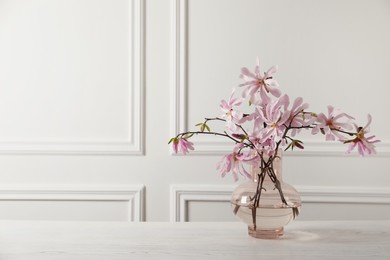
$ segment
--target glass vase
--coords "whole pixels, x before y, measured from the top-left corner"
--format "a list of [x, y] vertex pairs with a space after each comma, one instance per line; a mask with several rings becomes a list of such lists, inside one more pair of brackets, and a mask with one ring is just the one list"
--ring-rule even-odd
[[301, 204], [300, 196], [296, 189], [282, 180], [282, 159], [281, 155], [274, 159], [273, 166], [273, 171], [280, 186], [279, 190], [268, 174], [265, 174], [262, 183], [262, 187], [259, 201], [256, 207], [253, 199], [259, 187], [259, 178], [260, 168], [256, 166], [252, 166], [252, 180], [240, 185], [233, 191], [231, 203], [234, 214], [242, 221], [248, 225], [248, 234], [254, 238], [275, 239], [281, 237], [284, 232], [284, 226], [286, 225], [298, 215]]

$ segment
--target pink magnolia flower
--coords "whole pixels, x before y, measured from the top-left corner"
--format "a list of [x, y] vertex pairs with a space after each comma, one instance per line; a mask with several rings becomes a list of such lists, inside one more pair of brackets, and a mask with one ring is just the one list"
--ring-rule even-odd
[[272, 138], [268, 138], [261, 143], [259, 143], [256, 147], [256, 151], [260, 153], [267, 154], [265, 155], [270, 156], [274, 154], [276, 149], [276, 144], [275, 139], [271, 137]]
[[[312, 134], [317, 134], [322, 128], [324, 132], [327, 140], [333, 141], [337, 139], [344, 141], [345, 137], [339, 132], [336, 130], [351, 130], [353, 127], [350, 121], [355, 118], [350, 116], [345, 113], [342, 113], [336, 110], [333, 106], [328, 106], [328, 116], [326, 116], [322, 113], [318, 114], [317, 121], [318, 125], [312, 129]], [[339, 120], [343, 118], [347, 118], [347, 122], [339, 122]]]
[[376, 137], [373, 135], [368, 137], [364, 136], [369, 132], [369, 126], [371, 123], [372, 119], [370, 113], [368, 116], [368, 121], [365, 127], [358, 127], [355, 123], [356, 132], [357, 130], [356, 138], [351, 140], [345, 141], [345, 143], [350, 143], [350, 144], [347, 151], [346, 152], [348, 155], [357, 145], [358, 149], [358, 153], [362, 156], [366, 155], [367, 154], [374, 154], [376, 153], [374, 143], [380, 142], [380, 140], [372, 140]]
[[279, 89], [277, 89], [278, 85], [276, 81], [272, 76], [277, 70], [277, 66], [273, 66], [265, 72], [263, 76], [261, 75], [260, 70], [259, 64], [259, 60], [257, 57], [256, 63], [255, 70], [253, 74], [249, 69], [245, 67], [241, 69], [240, 78], [244, 79], [246, 82], [238, 86], [242, 87], [246, 87], [243, 93], [243, 97], [250, 96], [251, 103], [256, 104], [259, 100], [259, 98], [264, 98], [267, 96], [266, 93], [271, 93], [273, 96], [278, 97], [282, 94]]
[[288, 121], [289, 126], [293, 127], [297, 127], [292, 129], [291, 130], [291, 136], [294, 136], [300, 132], [301, 130], [299, 127], [309, 126], [313, 124], [316, 119], [316, 118], [312, 116], [307, 114], [303, 114], [303, 111], [307, 109], [310, 106], [306, 103], [303, 103], [303, 101], [302, 97], [299, 97], [295, 99], [295, 100], [290, 111], [290, 115]]
[[276, 143], [274, 139], [269, 137], [265, 136], [264, 129], [262, 128], [254, 128], [254, 130], [250, 133], [249, 133], [247, 137], [250, 143], [253, 144], [254, 148], [254, 152], [257, 157], [257, 153], [261, 154], [265, 154], [269, 155], [273, 154], [276, 148]]
[[240, 144], [236, 145], [232, 153], [226, 155], [219, 161], [217, 165], [217, 169], [219, 170], [223, 178], [227, 173], [232, 172], [234, 180], [237, 181], [238, 179], [238, 174], [242, 175], [248, 178], [251, 178], [251, 176], [245, 168], [243, 163], [250, 163], [255, 157], [251, 154], [249, 153], [245, 154], [240, 151], [243, 148], [244, 144], [242, 143], [238, 143]]
[[189, 141], [185, 138], [175, 138], [172, 143], [172, 147], [175, 154], [179, 153], [180, 152], [184, 154], [184, 155], [188, 153], [190, 149], [191, 150], [194, 150], [193, 143]]
[[290, 117], [290, 113], [287, 109], [289, 102], [289, 98], [287, 95], [283, 95], [282, 97], [268, 104], [267, 105], [264, 110], [259, 110], [259, 114], [263, 121], [267, 126], [264, 130], [264, 134], [263, 138], [271, 138], [275, 140], [275, 141], [280, 140], [286, 127], [286, 123]]
[[230, 97], [229, 101], [222, 100], [220, 106], [221, 110], [225, 113], [219, 117], [226, 120], [226, 127], [232, 131], [234, 131], [233, 132], [237, 130], [237, 125], [235, 124], [239, 124], [243, 117], [243, 113], [233, 109], [234, 106], [238, 106], [242, 104], [243, 98], [233, 98], [234, 92], [235, 91], [233, 91]]

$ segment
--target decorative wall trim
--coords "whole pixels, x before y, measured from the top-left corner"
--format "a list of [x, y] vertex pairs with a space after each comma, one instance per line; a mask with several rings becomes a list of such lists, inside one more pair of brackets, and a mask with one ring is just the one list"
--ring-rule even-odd
[[188, 218], [187, 214], [188, 201], [222, 201], [229, 202], [234, 186], [210, 185], [171, 185], [170, 190], [170, 222], [186, 222]]
[[[172, 0], [172, 12], [171, 29], [172, 33], [171, 44], [171, 68], [172, 72], [171, 79], [171, 126], [170, 128], [172, 137], [178, 133], [188, 131], [187, 112], [187, 95], [188, 83], [187, 79], [188, 65], [188, 24], [187, 18], [188, 14], [188, 0]], [[347, 148], [341, 144], [322, 141], [306, 141], [304, 151], [294, 151], [294, 153], [287, 152], [285, 156], [343, 156]], [[190, 153], [190, 155], [219, 155], [231, 152], [232, 147], [230, 142], [222, 141], [209, 141], [201, 136], [196, 136], [195, 150]], [[390, 157], [390, 140], [386, 140], [381, 143], [377, 144], [377, 148], [378, 156]], [[172, 149], [170, 154], [174, 155]]]
[[303, 202], [314, 203], [338, 203], [361, 204], [390, 204], [390, 190], [387, 188], [377, 188], [355, 187], [331, 187], [309, 186], [296, 186], [296, 187], [300, 194]]
[[129, 92], [130, 112], [131, 116], [129, 124], [130, 131], [128, 140], [117, 142], [96, 141], [94, 142], [42, 142], [38, 141], [30, 142], [19, 141], [15, 142], [0, 142], [0, 154], [86, 154], [90, 155], [101, 154], [107, 154], [143, 155], [144, 151], [144, 123], [143, 119], [144, 109], [144, 0], [129, 0], [130, 30], [129, 34], [131, 46], [129, 48], [130, 54], [129, 58], [130, 70], [129, 72], [131, 80], [129, 84]]
[[[349, 187], [334, 187], [300, 186], [296, 189], [300, 192], [301, 198], [303, 203], [326, 203], [371, 204], [383, 204], [390, 205], [390, 191], [389, 189]], [[231, 194], [235, 187], [231, 185], [171, 185], [170, 190], [170, 197], [171, 201], [170, 210], [170, 222], [186, 222], [188, 218], [187, 214], [188, 202], [193, 201], [207, 201], [212, 202], [219, 201], [230, 202]]]
[[128, 221], [131, 222], [136, 221], [136, 222], [145, 220], [145, 216], [144, 212], [145, 208], [145, 187], [142, 185], [114, 186], [104, 185], [106, 186], [81, 186], [77, 185], [67, 186], [35, 186], [31, 185], [19, 186], [0, 186], [0, 203], [5, 200], [20, 201], [124, 201], [128, 203]]
[[171, 55], [172, 53], [171, 62], [171, 103], [171, 135], [173, 136], [179, 132], [187, 129], [186, 123], [187, 105], [186, 107], [187, 91], [187, 0], [172, 0], [171, 31]]
[[[316, 157], [320, 156], [325, 157], [325, 156], [330, 157], [340, 157], [345, 156], [345, 152], [347, 147], [344, 144], [331, 142], [322, 142], [308, 141], [304, 143], [305, 149], [301, 150], [297, 149], [293, 151], [287, 151], [283, 153], [283, 156], [310, 157]], [[202, 140], [198, 135], [194, 141], [195, 145], [195, 150], [186, 155], [225, 155], [232, 152], [232, 143], [220, 141], [221, 142], [209, 142]], [[377, 155], [370, 155], [370, 157], [390, 157], [390, 141], [385, 141], [376, 144], [377, 148]], [[349, 156], [360, 156], [355, 152]], [[175, 154], [171, 151], [172, 155], [180, 156], [182, 154]], [[173, 133], [170, 135], [173, 136], [180, 131]]]
[[132, 112], [131, 129], [132, 134], [131, 139], [131, 144], [126, 152], [127, 154], [142, 155], [144, 154], [144, 94], [144, 85], [145, 77], [144, 72], [145, 52], [144, 47], [145, 39], [144, 41], [145, 33], [145, 20], [144, 0], [132, 0], [132, 4], [129, 5], [131, 9], [130, 12], [132, 19], [133, 26], [130, 26], [131, 30], [129, 42], [132, 43], [131, 50], [131, 55], [130, 62], [132, 70], [131, 73], [132, 77], [131, 88], [131, 102], [132, 106], [131, 111]]

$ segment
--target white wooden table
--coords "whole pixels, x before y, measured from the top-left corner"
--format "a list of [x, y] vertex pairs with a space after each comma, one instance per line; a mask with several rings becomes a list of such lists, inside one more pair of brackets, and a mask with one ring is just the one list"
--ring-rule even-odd
[[260, 259], [308, 259], [312, 260], [325, 259], [390, 259], [390, 220], [388, 221], [312, 221], [308, 222], [298, 221], [289, 224], [285, 230], [285, 235], [282, 239], [274, 240], [259, 240], [248, 236], [246, 226], [241, 223], [131, 223], [113, 222], [52, 222], [0, 221], [0, 260], [6, 260], [58, 260], [85, 260], [100, 259], [104, 260], [153, 259], [203, 259], [224, 260], [237, 259], [241, 260]]

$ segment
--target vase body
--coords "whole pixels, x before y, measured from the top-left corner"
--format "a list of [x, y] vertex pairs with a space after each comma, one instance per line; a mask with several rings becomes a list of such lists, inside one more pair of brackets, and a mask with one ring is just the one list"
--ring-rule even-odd
[[280, 156], [274, 160], [273, 167], [276, 176], [280, 184], [280, 189], [283, 194], [285, 200], [283, 203], [279, 189], [276, 188], [275, 184], [267, 174], [266, 174], [262, 183], [261, 193], [258, 206], [254, 207], [253, 199], [255, 196], [259, 183], [258, 177], [260, 172], [260, 168], [256, 166], [252, 167], [252, 171], [253, 179], [240, 185], [233, 191], [231, 203], [234, 214], [242, 221], [248, 225], [248, 234], [256, 238], [274, 239], [282, 236], [284, 231], [284, 226], [286, 225], [298, 215], [301, 204], [300, 196], [296, 189], [282, 180], [282, 161], [280, 152]]

